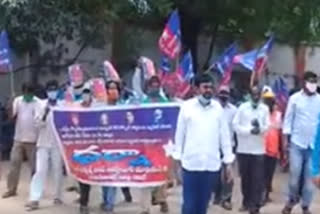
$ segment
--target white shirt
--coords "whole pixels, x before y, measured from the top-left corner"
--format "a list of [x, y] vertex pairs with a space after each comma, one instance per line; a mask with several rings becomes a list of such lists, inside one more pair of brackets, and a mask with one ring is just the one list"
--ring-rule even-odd
[[13, 116], [16, 116], [15, 131], [15, 133], [14, 140], [18, 142], [35, 143], [36, 143], [38, 135], [38, 131], [34, 123], [35, 113], [40, 106], [41, 104], [41, 100], [36, 97], [34, 97], [32, 102], [28, 103], [23, 100], [23, 96], [18, 96], [20, 97], [15, 98], [13, 102]]
[[53, 117], [52, 108], [45, 119], [47, 120], [43, 120], [44, 115], [48, 104], [48, 100], [46, 100], [42, 102], [41, 106], [37, 111], [35, 117], [35, 123], [39, 130], [39, 136], [37, 142], [37, 146], [40, 147], [50, 148], [55, 147], [57, 148], [58, 144], [56, 137], [54, 133], [53, 121]]
[[218, 171], [221, 166], [221, 150], [223, 154], [223, 162], [227, 164], [232, 162], [234, 158], [230, 139], [230, 135], [227, 123], [223, 115], [223, 110], [220, 104], [216, 101], [212, 100], [210, 104], [206, 107], [202, 106], [197, 98], [193, 98], [181, 104], [180, 112], [178, 118], [175, 140], [174, 150], [172, 155], [174, 159], [181, 160], [182, 166], [184, 169], [192, 171]]
[[283, 126], [283, 133], [287, 135], [291, 135], [291, 142], [305, 149], [309, 148], [313, 148], [313, 143], [317, 127], [319, 114], [320, 114], [320, 95], [316, 94], [312, 96], [309, 96], [302, 91], [296, 93], [290, 97], [285, 116]]
[[223, 107], [224, 117], [227, 121], [229, 129], [232, 145], [233, 146], [235, 146], [234, 137], [234, 131], [232, 123], [235, 115], [237, 111], [237, 107], [230, 103], [227, 103], [226, 106]]
[[[253, 108], [250, 101], [244, 103], [239, 107], [237, 112], [233, 121], [233, 127], [237, 134], [238, 140], [237, 153], [258, 155], [265, 154], [264, 136], [264, 132], [268, 130], [269, 126], [269, 110], [267, 106], [263, 103], [259, 103], [256, 109]], [[254, 128], [252, 124], [252, 120], [258, 120], [260, 127], [260, 135], [255, 135], [251, 134], [251, 130]]]

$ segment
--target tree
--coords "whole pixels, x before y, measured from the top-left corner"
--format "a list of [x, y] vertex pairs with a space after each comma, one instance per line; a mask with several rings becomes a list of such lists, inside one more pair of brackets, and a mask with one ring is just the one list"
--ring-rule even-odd
[[[160, 23], [158, 17], [161, 17], [163, 13], [167, 14], [171, 7], [170, 1], [164, 0], [153, 1], [135, 0], [118, 1], [106, 0], [28, 0], [17, 0], [13, 1], [3, 0], [0, 3], [0, 29], [6, 29], [9, 33], [12, 46], [15, 52], [20, 55], [27, 54], [31, 59], [30, 64], [16, 70], [22, 70], [27, 68], [32, 69], [32, 77], [33, 81], [37, 82], [38, 74], [43, 68], [50, 69], [55, 72], [64, 69], [69, 65], [75, 62], [83, 50], [90, 46], [103, 47], [104, 42], [109, 38], [105, 38], [108, 27], [113, 25], [113, 34], [112, 39], [115, 58], [121, 58], [125, 51], [121, 51], [121, 46], [127, 39], [118, 31], [123, 25], [122, 23], [133, 25], [153, 26], [156, 22]], [[72, 41], [76, 40], [79, 45], [79, 51], [75, 56], [62, 62], [64, 53], [68, 53], [68, 49], [64, 45], [65, 41]], [[52, 47], [40, 55], [39, 52], [44, 45]], [[128, 34], [124, 33], [125, 37]]]
[[[200, 34], [205, 34], [211, 36], [211, 41], [206, 62], [201, 68], [208, 66], [214, 50], [220, 50], [234, 41], [239, 41], [245, 50], [252, 48], [270, 33], [274, 32], [278, 41], [282, 41], [292, 44], [300, 51], [301, 42], [315, 42], [319, 41], [320, 5], [320, 0], [285, 0], [281, 1], [273, 0], [159, 0], [126, 0], [122, 1], [104, 0], [1, 0], [0, 4], [0, 27], [8, 30], [15, 51], [20, 54], [28, 54], [35, 58], [28, 67], [34, 68], [35, 80], [38, 72], [41, 68], [51, 68], [56, 71], [64, 68], [75, 61], [83, 49], [90, 46], [102, 47], [105, 40], [112, 39], [112, 60], [121, 71], [121, 66], [135, 60], [134, 48], [134, 42], [139, 35], [139, 29], [151, 29], [162, 30], [169, 14], [173, 9], [178, 8], [181, 17], [182, 29], [182, 37], [184, 50], [190, 49], [196, 65], [198, 56], [198, 39]], [[64, 41], [75, 40], [79, 43], [79, 52], [71, 59], [61, 61], [63, 54], [68, 51], [64, 45]], [[39, 51], [44, 43], [52, 48], [40, 55]], [[111, 38], [106, 38], [106, 32], [111, 30]]]
[[[104, 19], [101, 19], [103, 11], [99, 10], [104, 3], [100, 0], [85, 1], [59, 0], [31, 0], [29, 1], [3, 1], [0, 5], [0, 9], [3, 13], [0, 14], [0, 28], [5, 29], [9, 32], [10, 41], [14, 51], [19, 55], [27, 54], [31, 59], [30, 64], [16, 70], [21, 70], [27, 68], [32, 69], [32, 80], [37, 82], [38, 74], [42, 68], [48, 68], [55, 71], [66, 67], [74, 62], [80, 54], [87, 46], [96, 44], [97, 40], [92, 37], [99, 38], [99, 34], [103, 34], [104, 30]], [[63, 54], [69, 51], [64, 45], [64, 41], [76, 40], [80, 46], [79, 51], [72, 59], [68, 59], [64, 62], [61, 62]], [[41, 46], [45, 45], [52, 47], [40, 55]]]

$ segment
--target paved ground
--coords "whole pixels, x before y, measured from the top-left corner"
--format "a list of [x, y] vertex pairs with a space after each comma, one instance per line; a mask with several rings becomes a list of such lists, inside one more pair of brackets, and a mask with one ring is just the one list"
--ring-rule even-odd
[[[28, 191], [30, 178], [28, 169], [24, 168], [21, 179], [19, 191], [17, 197], [8, 199], [0, 199], [0, 214], [24, 214], [29, 212], [24, 211], [24, 205], [27, 200]], [[65, 193], [64, 197], [65, 205], [58, 207], [53, 207], [51, 199], [51, 186], [49, 181], [47, 185], [48, 189], [46, 190], [44, 198], [41, 202], [41, 209], [32, 213], [38, 214], [78, 214], [78, 206], [73, 202], [77, 196], [75, 193]], [[272, 195], [274, 202], [261, 209], [263, 214], [280, 214], [284, 203], [287, 183], [287, 177], [285, 174], [278, 172], [275, 179], [274, 188]], [[238, 214], [237, 211], [240, 205], [241, 197], [239, 191], [239, 180], [237, 177], [234, 193], [234, 211], [230, 212], [225, 211], [216, 206], [211, 206], [210, 209], [209, 214]], [[122, 196], [120, 192], [118, 192], [118, 202], [115, 210], [116, 214], [138, 214], [139, 212], [138, 207], [136, 203], [128, 204], [122, 202]], [[171, 190], [169, 198], [170, 210], [170, 214], [176, 214], [180, 213], [180, 202], [181, 188], [176, 188]], [[99, 188], [94, 188], [92, 191], [90, 204], [92, 209], [92, 214], [98, 214], [102, 213], [98, 208], [98, 206], [101, 201], [101, 194]], [[2, 163], [0, 187], [0, 193], [2, 194], [5, 190], [5, 176], [7, 173], [7, 163]], [[317, 190], [315, 202], [314, 201], [312, 208], [313, 214], [320, 214], [320, 198]], [[159, 214], [159, 207], [154, 207], [151, 214]], [[139, 191], [133, 190], [134, 197], [136, 200], [139, 196]], [[294, 210], [293, 214], [298, 214], [302, 212], [299, 207]], [[71, 182], [66, 179], [65, 186]]]

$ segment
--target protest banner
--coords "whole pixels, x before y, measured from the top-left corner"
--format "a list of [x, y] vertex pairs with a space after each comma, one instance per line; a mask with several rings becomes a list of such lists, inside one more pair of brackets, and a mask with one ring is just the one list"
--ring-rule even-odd
[[55, 109], [53, 113], [53, 123], [60, 148], [62, 152], [68, 173], [73, 176], [76, 180], [92, 185], [113, 186], [125, 186], [140, 187], [157, 186], [166, 182], [168, 173], [169, 162], [168, 155], [175, 131], [179, 106], [175, 104], [153, 104], [142, 106], [106, 107], [84, 109], [60, 108]]
[[80, 64], [75, 64], [70, 66], [69, 66], [68, 70], [69, 78], [71, 85], [75, 87], [80, 86], [84, 83], [84, 73], [83, 69]]

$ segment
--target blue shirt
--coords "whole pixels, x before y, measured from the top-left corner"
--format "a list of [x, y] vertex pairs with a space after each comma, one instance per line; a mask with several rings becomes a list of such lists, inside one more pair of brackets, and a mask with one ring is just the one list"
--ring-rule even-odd
[[283, 133], [290, 136], [291, 142], [300, 147], [304, 149], [313, 148], [314, 140], [318, 123], [318, 117], [320, 113], [320, 95], [316, 94], [309, 97], [305, 92], [301, 91], [296, 93], [290, 97], [285, 116], [284, 120], [283, 129]]
[[[316, 134], [315, 136], [314, 147], [312, 154], [312, 174], [313, 176], [317, 176], [320, 175], [320, 123], [318, 122]], [[318, 117], [318, 121], [320, 121], [320, 114]]]

